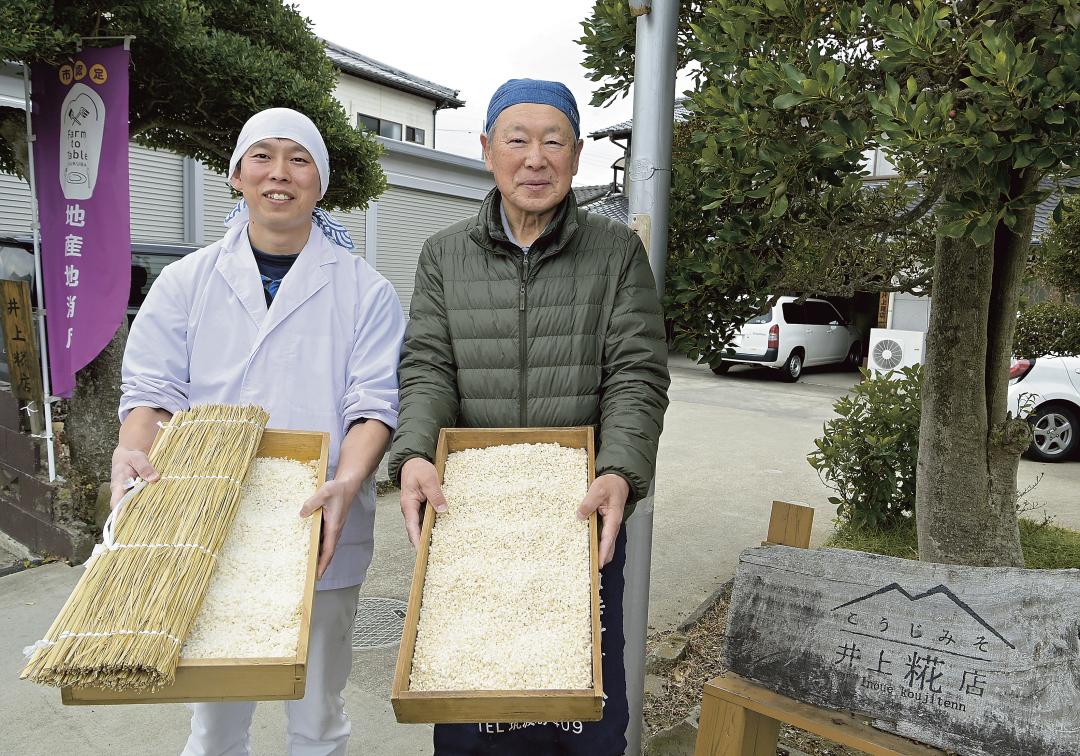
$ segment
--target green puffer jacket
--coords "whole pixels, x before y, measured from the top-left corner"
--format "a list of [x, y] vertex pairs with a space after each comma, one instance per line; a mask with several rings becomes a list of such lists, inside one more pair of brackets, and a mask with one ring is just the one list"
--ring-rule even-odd
[[400, 413], [389, 461], [391, 480], [399, 481], [402, 464], [417, 455], [432, 461], [441, 427], [599, 426], [596, 474], [617, 473], [631, 486], [631, 503], [644, 496], [652, 478], [670, 382], [662, 314], [644, 246], [627, 227], [577, 208], [572, 191], [525, 258], [506, 237], [501, 220], [497, 188], [486, 197], [478, 216], [458, 223], [428, 239], [420, 255], [399, 374]]

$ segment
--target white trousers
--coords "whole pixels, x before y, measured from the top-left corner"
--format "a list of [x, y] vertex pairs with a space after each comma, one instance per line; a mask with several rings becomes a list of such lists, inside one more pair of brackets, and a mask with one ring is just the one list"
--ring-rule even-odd
[[[352, 725], [344, 710], [343, 693], [352, 665], [352, 632], [359, 590], [359, 585], [345, 588], [316, 592], [313, 604], [308, 653], [306, 691], [303, 699], [284, 702], [287, 716], [287, 753], [291, 756], [344, 756]], [[250, 727], [256, 702], [202, 703], [192, 704], [191, 733], [181, 756], [249, 756]]]

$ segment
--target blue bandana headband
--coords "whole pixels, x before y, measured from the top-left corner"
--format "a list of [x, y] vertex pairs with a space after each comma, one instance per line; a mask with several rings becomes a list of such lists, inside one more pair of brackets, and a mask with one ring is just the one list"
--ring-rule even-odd
[[570, 122], [576, 138], [580, 138], [579, 127], [580, 119], [576, 101], [573, 95], [565, 85], [559, 82], [528, 79], [512, 79], [500, 86], [492, 96], [487, 111], [484, 132], [490, 135], [498, 116], [506, 109], [515, 105], [524, 103], [549, 105], [561, 111]]

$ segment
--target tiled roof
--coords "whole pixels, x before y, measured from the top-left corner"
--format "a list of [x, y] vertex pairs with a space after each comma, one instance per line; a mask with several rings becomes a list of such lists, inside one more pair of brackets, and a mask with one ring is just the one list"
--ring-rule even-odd
[[577, 204], [580, 208], [606, 195], [613, 189], [611, 184], [576, 186], [572, 188], [574, 193]]
[[[1043, 179], [1040, 184], [1040, 188], [1052, 191], [1051, 195], [1040, 203], [1036, 209], [1032, 237], [1032, 242], [1038, 244], [1048, 229], [1051, 223], [1054, 210], [1063, 196], [1062, 192], [1056, 189], [1057, 184], [1049, 179]], [[875, 178], [865, 181], [864, 186], [874, 188], [882, 186], [888, 183], [886, 179]], [[1063, 179], [1060, 183], [1066, 186], [1075, 187], [1080, 186], [1080, 177]], [[912, 207], [917, 204], [917, 200], [912, 203]]]
[[437, 108], [460, 108], [466, 103], [457, 97], [459, 92], [415, 76], [333, 43], [324, 40], [327, 57], [344, 72], [435, 101]]
[[[605, 192], [583, 202], [579, 198], [579, 207], [593, 213], [600, 214], [625, 225], [629, 225], [629, 203], [627, 195], [623, 194], [618, 188], [611, 185], [603, 187]], [[595, 189], [596, 187], [575, 188], [575, 195], [577, 195], [580, 189]]]
[[[1054, 191], [1048, 198], [1039, 204], [1036, 208], [1032, 240], [1037, 243], [1047, 231], [1052, 220], [1053, 211], [1063, 196], [1062, 191]], [[1061, 181], [1062, 185], [1073, 187], [1080, 186], [1080, 178], [1070, 178]], [[1055, 189], [1055, 183], [1044, 179], [1039, 186], [1045, 189]]]
[[[614, 125], [597, 131], [592, 132], [588, 135], [595, 140], [612, 137], [617, 138], [625, 138], [630, 136], [632, 131], [632, 119], [630, 119]], [[684, 121], [688, 119], [690, 115], [690, 111], [686, 108], [686, 98], [679, 98], [675, 100], [674, 113], [674, 117], [676, 121]]]

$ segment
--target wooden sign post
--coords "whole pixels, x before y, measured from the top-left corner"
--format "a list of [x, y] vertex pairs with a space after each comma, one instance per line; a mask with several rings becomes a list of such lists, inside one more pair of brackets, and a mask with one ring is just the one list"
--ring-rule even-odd
[[31, 429], [34, 434], [41, 433], [44, 427], [43, 404], [43, 392], [38, 353], [34, 338], [34, 330], [28, 284], [23, 281], [0, 280], [0, 294], [2, 298], [2, 322], [12, 391], [18, 400], [28, 404]]
[[839, 550], [817, 550], [772, 546], [746, 550], [741, 557], [729, 610], [725, 662], [731, 672], [795, 699], [838, 710], [871, 716], [876, 726], [919, 742], [972, 755], [1037, 754], [1044, 756], [1076, 756], [1080, 744], [1080, 572], [940, 565]]

